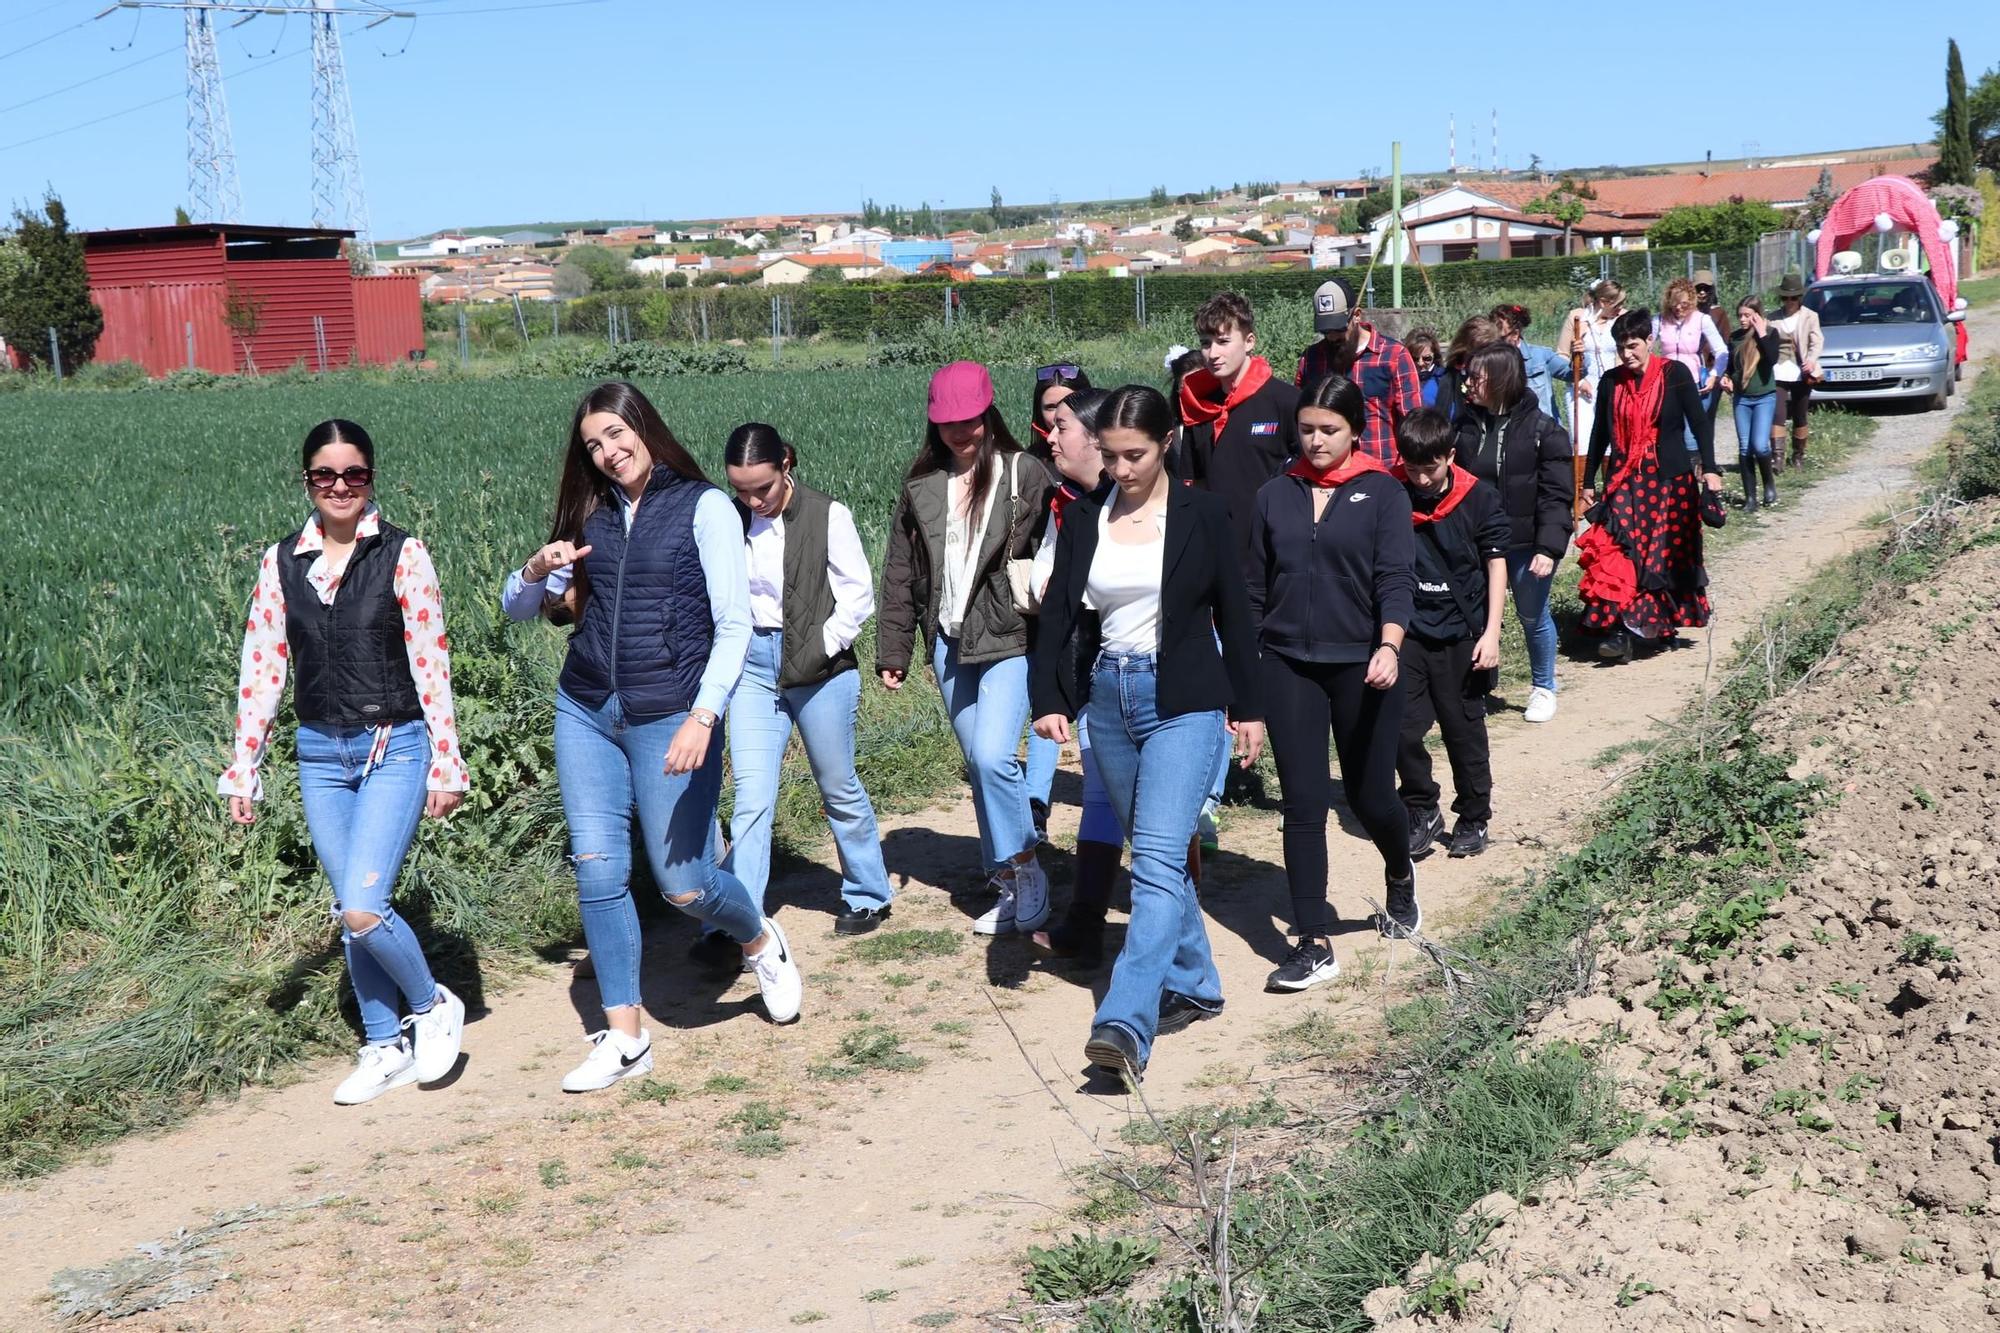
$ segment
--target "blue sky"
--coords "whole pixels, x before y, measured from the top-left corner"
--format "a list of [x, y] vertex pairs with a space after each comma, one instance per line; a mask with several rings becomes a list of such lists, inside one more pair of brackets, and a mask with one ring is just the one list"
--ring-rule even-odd
[[[1345, 176], [1389, 164], [1389, 141], [1402, 139], [1406, 170], [1445, 165], [1447, 116], [1457, 111], [1460, 160], [1490, 161], [1490, 113], [1499, 109], [1502, 160], [1518, 170], [1537, 152], [1550, 167], [1738, 156], [1750, 140], [1766, 155], [1922, 139], [1942, 96], [1945, 38], [1957, 37], [1971, 77], [2000, 61], [2000, 7], [1980, 1], [1947, 20], [1903, 20], [1881, 3], [1762, 4], [1674, 7], [1443, 3], [1411, 8], [1322, 0], [1264, 7], [1248, 22], [1245, 5], [1099, 0], [1077, 6], [931, 3], [697, 5], [658, 0], [393, 0], [422, 18], [343, 30], [363, 167], [377, 237], [544, 218], [652, 218], [855, 208], [865, 193], [884, 203], [983, 204], [994, 185], [1010, 203], [1188, 190], [1249, 179]], [[0, 193], [15, 203], [54, 187], [84, 227], [166, 222], [186, 192], [180, 15], [164, 12], [96, 14], [114, 0], [0, 0]], [[303, 20], [261, 17], [219, 38], [248, 221], [298, 225], [309, 220], [309, 36]], [[1354, 16], [1422, 13], [1400, 37]], [[1360, 52], [1343, 75], [1338, 53]]]

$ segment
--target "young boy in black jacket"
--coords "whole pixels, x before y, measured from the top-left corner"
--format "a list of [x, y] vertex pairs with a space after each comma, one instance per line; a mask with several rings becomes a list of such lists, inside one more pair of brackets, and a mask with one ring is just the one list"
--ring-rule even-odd
[[1401, 795], [1409, 815], [1411, 857], [1422, 859], [1444, 835], [1438, 787], [1424, 742], [1434, 719], [1439, 725], [1452, 774], [1456, 823], [1446, 844], [1451, 858], [1476, 856], [1485, 850], [1491, 811], [1491, 776], [1484, 704], [1497, 664], [1511, 526], [1498, 493], [1491, 485], [1454, 464], [1454, 427], [1436, 409], [1420, 409], [1405, 417], [1396, 436], [1403, 463], [1394, 470], [1408, 488], [1415, 531], [1416, 602], [1400, 660], [1405, 699], [1398, 764]]
[[1204, 366], [1183, 378], [1177, 406], [1183, 423], [1176, 461], [1179, 479], [1223, 496], [1229, 503], [1232, 526], [1239, 540], [1238, 554], [1247, 571], [1251, 556], [1251, 535], [1258, 490], [1280, 473], [1297, 451], [1296, 414], [1299, 388], [1273, 376], [1268, 360], [1256, 354], [1255, 315], [1245, 297], [1226, 291], [1208, 299], [1197, 311], [1195, 322]]

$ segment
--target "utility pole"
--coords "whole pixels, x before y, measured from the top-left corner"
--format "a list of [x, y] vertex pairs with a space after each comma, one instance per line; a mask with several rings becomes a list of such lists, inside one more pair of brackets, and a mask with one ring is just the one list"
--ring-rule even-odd
[[335, 0], [313, 0], [312, 28], [313, 48], [312, 153], [313, 157], [313, 224], [322, 227], [343, 224], [354, 231], [351, 254], [358, 255], [368, 271], [374, 271], [376, 261], [355, 136]]

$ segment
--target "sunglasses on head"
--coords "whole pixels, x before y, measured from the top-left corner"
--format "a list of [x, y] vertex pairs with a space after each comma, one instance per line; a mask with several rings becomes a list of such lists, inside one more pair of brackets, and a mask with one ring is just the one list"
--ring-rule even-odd
[[329, 468], [315, 468], [306, 470], [302, 475], [306, 484], [315, 491], [331, 491], [338, 482], [343, 482], [351, 489], [357, 490], [372, 486], [373, 468], [362, 466], [354, 466], [339, 471]]
[[1072, 363], [1056, 363], [1037, 368], [1035, 375], [1038, 382], [1045, 382], [1057, 379], [1075, 379], [1081, 375], [1081, 367]]

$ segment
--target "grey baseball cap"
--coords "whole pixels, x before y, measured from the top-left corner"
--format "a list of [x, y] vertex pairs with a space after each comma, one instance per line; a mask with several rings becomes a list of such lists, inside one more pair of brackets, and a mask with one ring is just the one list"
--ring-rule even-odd
[[1344, 331], [1350, 323], [1355, 302], [1353, 289], [1344, 279], [1334, 278], [1321, 284], [1314, 293], [1314, 325], [1316, 330], [1323, 333]]

